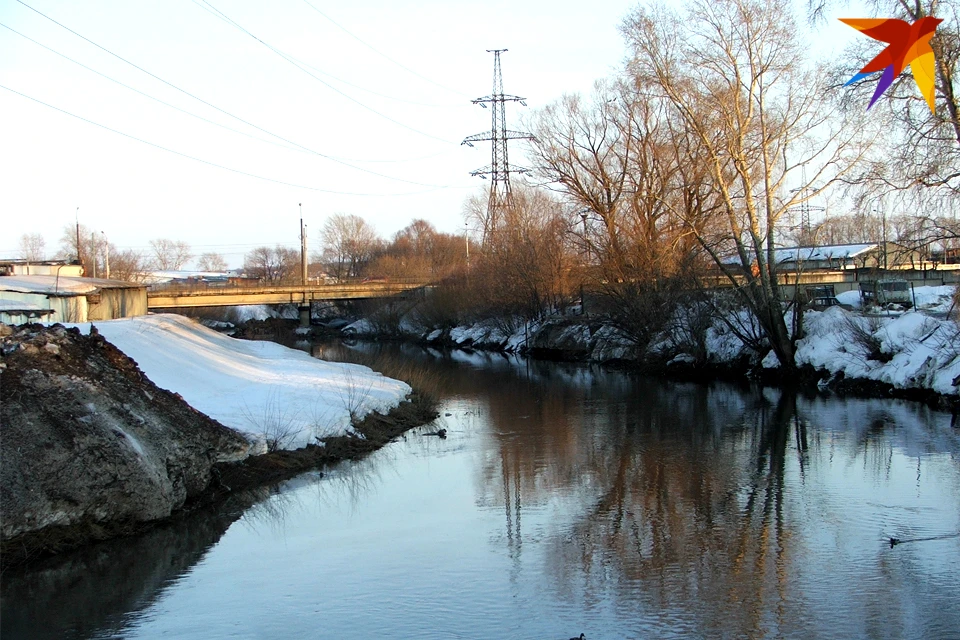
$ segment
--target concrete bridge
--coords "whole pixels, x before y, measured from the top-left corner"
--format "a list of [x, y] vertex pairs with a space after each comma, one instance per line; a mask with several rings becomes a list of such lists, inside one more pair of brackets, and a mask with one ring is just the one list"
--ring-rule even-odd
[[314, 301], [340, 301], [405, 296], [428, 285], [424, 280], [397, 280], [313, 285], [272, 285], [223, 287], [204, 285], [176, 285], [147, 290], [147, 306], [149, 310], [201, 307], [248, 305], [264, 304], [296, 304], [301, 310], [301, 322], [308, 323], [310, 303]]

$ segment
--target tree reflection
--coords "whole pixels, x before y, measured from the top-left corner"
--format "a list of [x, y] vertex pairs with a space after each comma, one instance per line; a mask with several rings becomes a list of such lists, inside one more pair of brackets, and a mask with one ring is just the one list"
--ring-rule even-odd
[[[950, 464], [960, 449], [960, 434], [949, 428], [950, 417], [915, 404], [887, 401], [799, 397], [769, 389], [665, 383], [589, 367], [515, 361], [507, 358], [444, 355], [437, 362], [454, 393], [480, 407], [483, 415], [477, 430], [492, 442], [481, 449], [476, 498], [478, 506], [502, 514], [502, 529], [490, 542], [507, 550], [511, 584], [533, 577], [556, 602], [581, 603], [580, 611], [612, 606], [638, 622], [637, 636], [768, 637], [925, 636], [960, 622], [947, 594], [955, 589], [953, 573], [929, 566], [930, 557], [914, 547], [891, 557], [887, 536], [921, 537], [957, 531], [956, 518], [934, 523], [929, 514], [947, 513], [960, 494], [960, 476]], [[924, 492], [938, 502], [923, 515], [910, 502]], [[871, 589], [855, 588], [867, 580]], [[903, 496], [905, 484], [914, 495]]]
[[[583, 510], [570, 529], [553, 536], [545, 558], [557, 589], [567, 596], [581, 590], [584, 600], [600, 602], [614, 588], [650, 611], [668, 611], [696, 601], [696, 613], [699, 628], [740, 635], [764, 635], [772, 621], [766, 619], [773, 604], [789, 598], [786, 567], [791, 561], [790, 534], [784, 518], [784, 467], [791, 440], [800, 458], [807, 448], [806, 429], [797, 418], [794, 396], [782, 395], [772, 401], [760, 397], [752, 404], [745, 404], [744, 397], [719, 385], [712, 390], [687, 384], [670, 389], [638, 382], [623, 390], [603, 413], [591, 414], [590, 394], [583, 400], [563, 391], [538, 393], [516, 387], [491, 403], [491, 416], [499, 442], [499, 459], [486, 462], [484, 500], [493, 501], [498, 494], [505, 508], [507, 546], [517, 552], [523, 540], [519, 526], [521, 504], [540, 504], [558, 493], [582, 495], [575, 503]], [[518, 418], [528, 413], [538, 419], [518, 428]], [[773, 607], [785, 616], [784, 607]]]

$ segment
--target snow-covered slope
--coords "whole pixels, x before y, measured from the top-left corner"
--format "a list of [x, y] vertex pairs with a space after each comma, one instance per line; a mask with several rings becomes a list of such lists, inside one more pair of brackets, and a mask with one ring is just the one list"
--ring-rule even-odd
[[[841, 372], [848, 377], [875, 380], [887, 383], [897, 388], [916, 388], [929, 389], [942, 394], [957, 394], [957, 387], [954, 381], [960, 378], [960, 337], [953, 322], [935, 319], [918, 312], [909, 312], [889, 317], [864, 317], [847, 313], [837, 306], [822, 312], [808, 311], [805, 316], [806, 337], [797, 343], [796, 360], [797, 364], [808, 364], [835, 374]], [[852, 329], [853, 323], [860, 328], [859, 333], [878, 345], [883, 358], [873, 358], [864, 344], [865, 340], [856, 338]]]
[[[292, 449], [316, 442], [315, 438], [350, 432], [351, 414], [360, 417], [371, 411], [385, 411], [401, 402], [411, 390], [407, 384], [381, 375], [364, 366], [320, 361], [305, 353], [270, 342], [248, 341], [227, 337], [179, 315], [163, 314], [94, 323], [101, 334], [134, 360], [152, 381], [160, 387], [180, 394], [191, 406], [228, 426], [244, 433], [255, 442], [278, 441], [279, 447]], [[77, 325], [84, 333], [89, 332], [90, 323]]]

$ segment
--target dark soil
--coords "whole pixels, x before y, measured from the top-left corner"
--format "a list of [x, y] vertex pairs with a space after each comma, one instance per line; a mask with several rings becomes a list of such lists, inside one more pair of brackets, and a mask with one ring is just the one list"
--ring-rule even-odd
[[428, 423], [438, 417], [436, 401], [415, 392], [409, 399], [393, 409], [387, 415], [371, 414], [353, 427], [360, 436], [338, 436], [325, 438], [322, 445], [312, 445], [296, 450], [282, 450], [248, 458], [243, 461], [214, 465], [214, 480], [208, 491], [193, 504], [203, 504], [217, 501], [234, 491], [244, 490], [289, 478], [309, 470], [320, 468], [340, 461], [360, 459], [384, 446], [412, 428]]
[[[293, 451], [279, 451], [232, 462], [212, 462], [208, 451], [204, 454], [208, 472], [201, 483], [193, 481], [184, 502], [167, 517], [83, 517], [65, 525], [52, 525], [3, 540], [0, 544], [0, 566], [6, 568], [120, 536], [135, 535], [206, 506], [229, 502], [234, 496], [343, 460], [354, 460], [366, 456], [411, 429], [437, 418], [436, 399], [417, 392], [386, 415], [372, 414], [354, 426], [355, 435], [325, 438], [320, 444]], [[88, 396], [81, 396], [79, 403], [104, 403], [115, 397], [122, 403], [140, 402], [138, 415], [154, 412], [192, 431], [201, 425], [219, 438], [233, 437], [245, 445], [245, 439], [186, 404], [179, 395], [155, 387], [132, 360], [97, 334], [82, 337], [77, 330], [33, 325], [17, 329], [30, 335], [24, 346], [10, 341], [17, 336], [3, 338], [2, 391], [5, 414], [1, 443], [9, 445], [25, 440], [16, 433], [18, 418], [7, 411], [30, 411], [54, 430], [76, 431], [73, 403], [36, 395], [31, 388], [20, 380], [32, 370], [60, 380], [78, 380], [91, 388]], [[125, 430], [129, 426], [120, 410], [110, 410]], [[83, 489], [86, 476], [77, 472], [71, 483]], [[95, 463], [83, 466], [94, 475], [100, 467]], [[85, 491], [96, 496], [98, 488], [91, 484]], [[236, 459], [240, 455], [227, 455], [219, 460]], [[111, 504], [112, 498], [107, 494], [101, 497]]]

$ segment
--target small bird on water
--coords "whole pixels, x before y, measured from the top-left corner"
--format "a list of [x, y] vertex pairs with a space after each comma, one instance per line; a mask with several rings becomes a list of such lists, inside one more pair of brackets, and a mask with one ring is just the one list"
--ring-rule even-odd
[[570, 640], [585, 640], [585, 638], [586, 638], [584, 633], [581, 633], [578, 637], [574, 637], [569, 639]]

